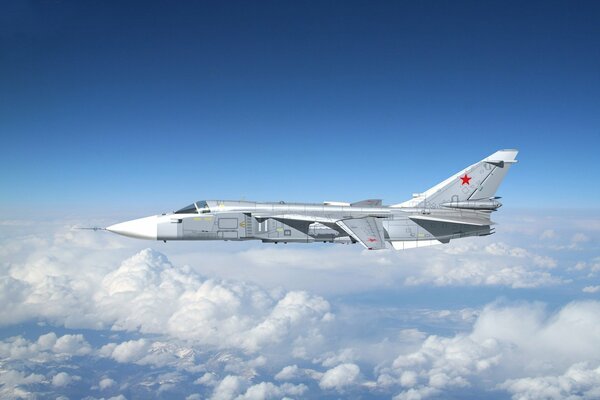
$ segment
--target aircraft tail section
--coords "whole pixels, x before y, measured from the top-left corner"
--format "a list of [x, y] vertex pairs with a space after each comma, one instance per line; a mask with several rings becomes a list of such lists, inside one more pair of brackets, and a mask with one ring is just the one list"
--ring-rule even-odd
[[501, 205], [493, 199], [497, 190], [512, 164], [516, 163], [517, 150], [500, 150], [477, 163], [471, 165], [422, 193], [415, 194], [411, 200], [392, 206], [396, 207], [435, 208], [443, 207], [475, 209], [484, 210], [492, 210], [497, 208]]

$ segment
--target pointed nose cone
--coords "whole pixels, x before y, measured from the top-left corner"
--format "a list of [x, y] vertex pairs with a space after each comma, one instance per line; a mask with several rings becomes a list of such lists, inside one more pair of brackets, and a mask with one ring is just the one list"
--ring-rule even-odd
[[108, 231], [122, 235], [135, 238], [157, 240], [157, 216], [152, 216], [128, 221], [112, 225], [106, 228]]

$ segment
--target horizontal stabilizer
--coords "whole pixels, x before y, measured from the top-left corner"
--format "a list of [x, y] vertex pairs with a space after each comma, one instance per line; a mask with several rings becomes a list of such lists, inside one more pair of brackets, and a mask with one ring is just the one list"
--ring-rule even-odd
[[357, 218], [341, 220], [335, 223], [340, 227], [355, 240], [360, 243], [366, 248], [370, 250], [374, 250], [385, 249], [384, 232], [382, 223], [380, 219], [373, 217], [367, 217], [365, 218]]
[[482, 217], [468, 216], [445, 216], [419, 215], [412, 215], [408, 217], [414, 221], [431, 221], [443, 223], [458, 224], [478, 226], [487, 226], [495, 224], [488, 219]]

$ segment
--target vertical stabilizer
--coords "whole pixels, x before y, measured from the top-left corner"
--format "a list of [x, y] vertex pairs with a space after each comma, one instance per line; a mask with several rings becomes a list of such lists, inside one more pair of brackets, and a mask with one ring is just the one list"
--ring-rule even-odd
[[517, 150], [501, 150], [494, 153], [488, 157], [468, 167], [453, 175], [447, 179], [422, 193], [414, 195], [413, 199], [407, 201], [393, 206], [394, 207], [411, 207], [436, 208], [445, 203], [453, 203], [489, 199], [494, 197], [499, 186], [512, 164], [516, 163]]

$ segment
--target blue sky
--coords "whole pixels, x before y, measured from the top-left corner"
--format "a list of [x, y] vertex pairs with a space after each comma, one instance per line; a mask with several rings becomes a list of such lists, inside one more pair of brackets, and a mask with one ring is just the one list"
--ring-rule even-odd
[[[184, 2], [22, 2], [3, 2], [0, 10], [0, 243], [0, 398], [114, 399], [149, 398], [224, 399], [343, 398], [445, 399], [450, 398], [537, 399], [559, 398], [596, 399], [600, 390], [600, 224], [597, 152], [600, 142], [600, 5], [596, 2]], [[457, 240], [443, 246], [399, 252], [369, 252], [356, 246], [302, 245], [273, 246], [251, 242], [147, 242], [101, 232], [74, 230], [76, 226], [105, 226], [124, 220], [175, 209], [200, 199], [228, 199], [304, 201], [382, 199], [388, 204], [400, 202], [501, 148], [519, 148], [519, 159], [498, 192], [504, 205], [494, 216], [496, 235]]]
[[318, 201], [330, 199], [351, 200], [378, 196], [394, 204], [436, 183], [457, 170], [501, 148], [520, 148], [522, 161], [503, 188], [514, 206], [542, 205], [550, 207], [595, 207], [598, 190], [586, 172], [593, 170], [598, 145], [600, 93], [599, 8], [595, 2], [515, 2], [405, 3], [335, 2], [186, 4], [148, 3], [36, 3], [20, 2], [3, 6], [1, 79], [0, 128], [4, 143], [2, 154], [3, 209], [28, 209], [42, 200], [50, 210], [85, 209], [90, 205], [108, 210], [140, 207], [157, 212], [175, 208], [197, 198]]

